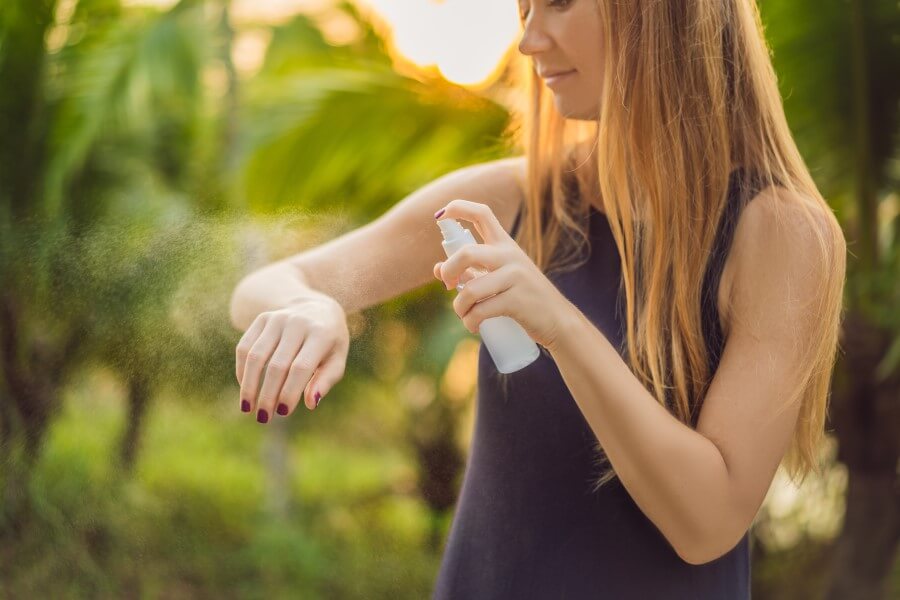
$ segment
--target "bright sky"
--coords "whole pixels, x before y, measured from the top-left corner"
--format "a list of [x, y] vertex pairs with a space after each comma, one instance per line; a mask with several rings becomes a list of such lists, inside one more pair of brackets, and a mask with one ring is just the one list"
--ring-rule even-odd
[[503, 57], [519, 34], [516, 0], [445, 0], [441, 2], [430, 0], [356, 0], [359, 4], [370, 5], [389, 22], [393, 30], [395, 49], [419, 66], [436, 66], [445, 78], [460, 84], [476, 84], [491, 77]]
[[[519, 29], [516, 0], [353, 0], [364, 12], [373, 11], [385, 21], [389, 29], [393, 50], [409, 61], [423, 68], [435, 67], [447, 80], [464, 85], [480, 85], [494, 77], [505, 54], [518, 37]], [[232, 13], [236, 24], [244, 23], [267, 24], [283, 22], [299, 12], [319, 12], [332, 4], [332, 0], [232, 0]], [[166, 7], [173, 5], [176, 0], [123, 0], [123, 4], [139, 4]], [[337, 37], [346, 32], [339, 20], [329, 24]]]

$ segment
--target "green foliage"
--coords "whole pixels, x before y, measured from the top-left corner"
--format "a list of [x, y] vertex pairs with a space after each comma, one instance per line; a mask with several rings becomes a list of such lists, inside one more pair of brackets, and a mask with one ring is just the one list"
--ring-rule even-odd
[[403, 482], [410, 467], [385, 438], [371, 444], [335, 444], [327, 428], [292, 438], [288, 448], [300, 472], [289, 513], [281, 518], [267, 511], [265, 470], [260, 460], [271, 429], [247, 421], [227, 398], [202, 407], [185, 405], [170, 397], [158, 404], [148, 420], [144, 450], [133, 478], [123, 477], [106, 458], [113, 451], [124, 417], [122, 404], [107, 372], [86, 371], [67, 398], [64, 411], [56, 421], [32, 486], [37, 508], [28, 526], [29, 536], [13, 547], [0, 547], [0, 595], [7, 597], [127, 597], [329, 598], [419, 598], [427, 595], [440, 557], [422, 550], [429, 514], [419, 499], [398, 494], [375, 492], [387, 481]]
[[[421, 499], [407, 413], [397, 391], [408, 376], [437, 380], [467, 332], [448, 308], [449, 297], [437, 283], [367, 311], [351, 347], [346, 374], [314, 414], [300, 407], [292, 418], [262, 427], [238, 412], [233, 350], [240, 336], [228, 323], [228, 299], [239, 277], [256, 267], [372, 220], [413, 190], [449, 170], [506, 155], [508, 110], [496, 101], [443, 81], [403, 76], [394, 70], [384, 42], [349, 1], [336, 4], [360, 29], [356, 40], [340, 47], [330, 44], [311, 18], [301, 15], [275, 26], [259, 72], [239, 73], [230, 61], [236, 40], [226, 2], [183, 0], [169, 10], [123, 5], [117, 0], [0, 1], [0, 316], [11, 314], [18, 329], [14, 345], [2, 348], [23, 382], [50, 398], [45, 443], [28, 486], [32, 505], [23, 537], [0, 547], [0, 597], [199, 597], [420, 598], [428, 595], [439, 558], [429, 544], [435, 523], [444, 533], [449, 516], [437, 514]], [[847, 20], [847, 4], [797, 0], [760, 1], [792, 128], [824, 194], [848, 223], [858, 218], [861, 180], [884, 207], [897, 189], [898, 13], [893, 0], [866, 1], [862, 25]], [[853, 285], [865, 296], [882, 299], [870, 308], [880, 322], [897, 328], [898, 217], [879, 226], [881, 261], [877, 268], [854, 276]], [[147, 385], [152, 401], [138, 427], [140, 449], [134, 471], [123, 470], [116, 459], [134, 401], [127, 392], [136, 379]], [[14, 457], [22, 414], [11, 420], [12, 373], [0, 377], [0, 444]], [[895, 343], [878, 370], [885, 379], [900, 366], [900, 345]], [[779, 589], [790, 576], [763, 567], [759, 575]], [[817, 563], [803, 553], [790, 555], [798, 573]], [[274, 491], [286, 497], [286, 509], [269, 505]], [[12, 481], [12, 469], [0, 471], [0, 484]], [[399, 344], [385, 345], [386, 333], [398, 333]], [[283, 472], [271, 464], [272, 454], [284, 461]], [[860, 43], [866, 70], [858, 69]]]

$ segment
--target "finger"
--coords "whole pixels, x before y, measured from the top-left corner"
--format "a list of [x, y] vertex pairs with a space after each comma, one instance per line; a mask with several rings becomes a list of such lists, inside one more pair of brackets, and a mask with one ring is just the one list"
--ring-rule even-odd
[[480, 267], [490, 271], [498, 269], [509, 261], [505, 252], [497, 247], [484, 244], [471, 244], [462, 247], [441, 264], [440, 275], [445, 284], [454, 284], [468, 267]]
[[246, 367], [241, 380], [241, 393], [242, 410], [249, 409], [245, 412], [251, 412], [255, 409], [260, 380], [263, 369], [281, 338], [281, 329], [277, 319], [267, 319], [267, 321], [263, 331], [247, 353]]
[[[444, 262], [437, 262], [434, 268], [434, 276], [439, 280], [443, 279], [441, 277], [440, 269]], [[457, 281], [455, 280], [450, 282], [446, 282], [442, 280], [442, 282], [447, 290], [449, 290], [456, 286]]]
[[448, 218], [465, 220], [473, 223], [477, 231], [485, 243], [498, 242], [505, 239], [511, 239], [498, 220], [488, 205], [462, 199], [454, 199], [446, 205], [438, 220]]
[[266, 423], [275, 412], [275, 406], [289, 373], [292, 364], [306, 337], [305, 329], [303, 325], [296, 322], [288, 322], [283, 331], [280, 341], [267, 366], [264, 380], [259, 395], [257, 410], [257, 420], [262, 423]]
[[[314, 334], [307, 337], [295, 358], [291, 366], [288, 378], [283, 387], [279, 401], [288, 407], [287, 414], [291, 414], [300, 401], [301, 395], [307, 396], [304, 391], [315, 372], [334, 349], [334, 342], [329, 336], [321, 334]], [[305, 397], [304, 401], [307, 408], [311, 410], [316, 406], [312, 397]]]
[[463, 320], [475, 306], [491, 298], [508, 290], [512, 287], [514, 279], [511, 275], [511, 269], [502, 268], [467, 282], [453, 301], [454, 312]]
[[261, 315], [256, 318], [248, 329], [241, 338], [236, 347], [236, 373], [238, 385], [242, 382], [246, 362], [249, 351], [262, 332], [267, 321], [267, 317]]
[[304, 393], [304, 397], [311, 399], [316, 409], [322, 399], [328, 392], [344, 375], [346, 362], [346, 351], [336, 347], [336, 349], [319, 368], [310, 380]]
[[498, 294], [475, 303], [462, 319], [467, 330], [474, 334], [479, 332], [481, 324], [484, 320], [498, 316], [505, 315], [515, 318], [510, 313], [508, 300], [504, 294]]

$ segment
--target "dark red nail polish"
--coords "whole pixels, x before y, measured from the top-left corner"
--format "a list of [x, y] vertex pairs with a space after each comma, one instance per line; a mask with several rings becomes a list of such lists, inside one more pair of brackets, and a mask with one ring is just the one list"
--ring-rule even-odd
[[251, 407], [249, 401], [248, 401], [244, 399], [241, 404], [241, 408], [242, 412], [249, 412], [251, 411]]
[[440, 210], [434, 215], [435, 219], [437, 219], [444, 213], [446, 209], [444, 208]]
[[257, 421], [260, 423], [266, 423], [268, 420], [268, 415], [266, 409], [262, 409], [258, 412], [257, 417]]
[[318, 406], [321, 399], [321, 396], [319, 392], [317, 391], [315, 394], [315, 404], [316, 408]]
[[288, 406], [282, 403], [279, 403], [276, 410], [278, 414], [284, 416], [288, 414]]

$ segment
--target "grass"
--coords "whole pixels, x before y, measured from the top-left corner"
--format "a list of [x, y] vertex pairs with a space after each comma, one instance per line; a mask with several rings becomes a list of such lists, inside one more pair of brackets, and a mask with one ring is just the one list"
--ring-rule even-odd
[[[36, 508], [26, 527], [27, 536], [0, 554], [0, 597], [108, 598], [420, 598], [429, 596], [441, 557], [426, 549], [430, 514], [416, 496], [393, 492], [408, 488], [412, 469], [398, 449], [364, 442], [354, 445], [317, 430], [294, 431], [261, 425], [237, 410], [232, 397], [207, 405], [164, 396], [156, 401], [148, 415], [135, 472], [127, 476], [117, 465], [118, 442], [125, 415], [120, 395], [93, 380], [75, 388], [66, 397], [63, 413], [54, 421], [31, 485]], [[265, 464], [265, 456], [283, 456], [275, 469]]]

